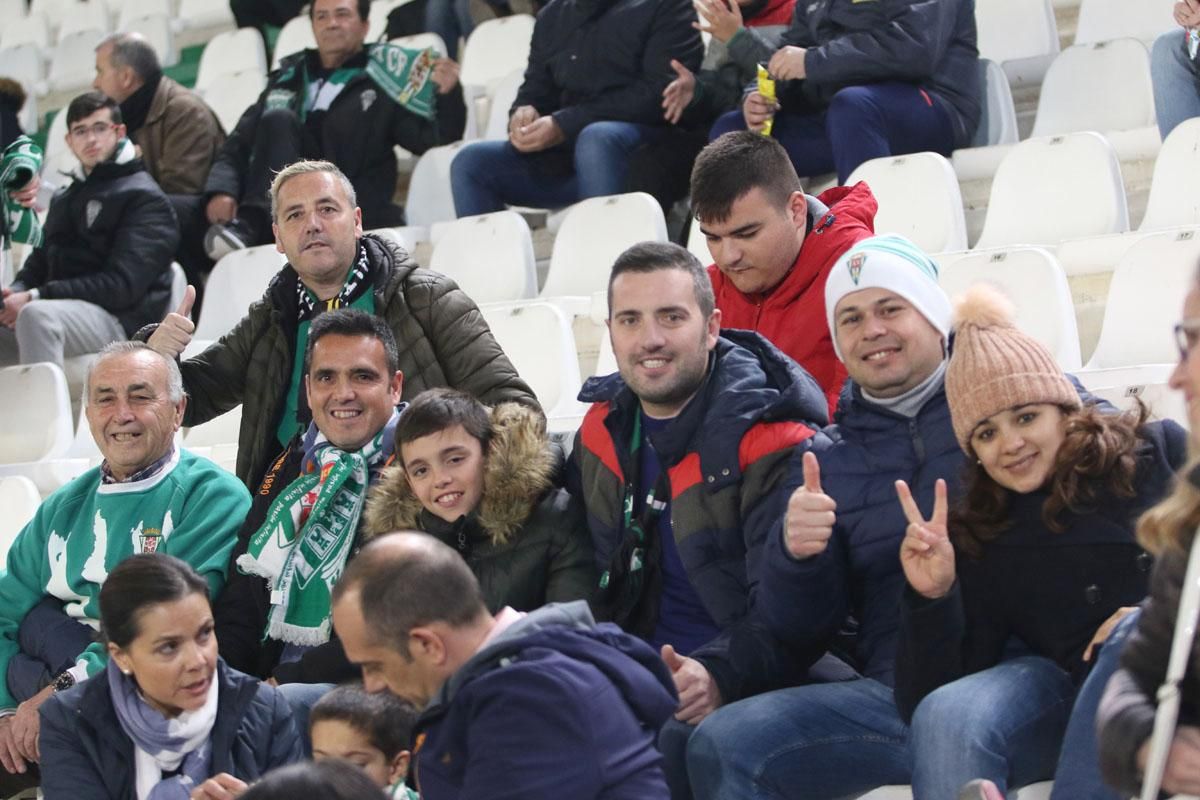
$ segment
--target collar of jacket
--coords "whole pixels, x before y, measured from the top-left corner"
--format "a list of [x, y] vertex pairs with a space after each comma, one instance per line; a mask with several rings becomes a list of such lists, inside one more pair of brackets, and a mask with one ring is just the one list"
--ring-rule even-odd
[[[701, 471], [713, 491], [741, 479], [739, 448], [745, 432], [758, 422], [795, 421], [817, 430], [827, 423], [828, 406], [820, 387], [809, 374], [758, 333], [734, 329], [722, 330], [710, 359], [704, 382], [672, 424], [653, 436], [651, 441], [664, 467], [671, 468], [690, 453], [698, 453]], [[628, 458], [628, 441], [634, 416], [639, 410], [637, 398], [617, 374], [588, 379], [578, 397], [584, 403], [610, 402], [609, 412], [604, 422], [619, 454]]]
[[121, 115], [127, 127], [127, 132], [130, 138], [150, 120], [150, 113], [156, 98], [156, 93], [163, 76], [161, 71], [157, 71], [140, 87], [120, 104]]
[[[502, 403], [491, 411], [493, 434], [485, 467], [483, 497], [479, 507], [463, 522], [468, 539], [473, 542], [488, 541], [495, 545], [505, 544], [524, 524], [547, 492], [553, 488], [562, 458], [546, 439], [543, 420], [536, 411], [517, 403]], [[453, 545], [458, 523], [448, 523], [426, 511], [409, 487], [401, 464], [396, 464], [383, 472], [365, 511], [367, 537], [399, 529], [418, 527]]]

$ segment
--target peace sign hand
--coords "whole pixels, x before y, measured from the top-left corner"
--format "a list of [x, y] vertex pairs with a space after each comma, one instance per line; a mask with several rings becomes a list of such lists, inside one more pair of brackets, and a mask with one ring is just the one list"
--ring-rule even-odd
[[908, 522], [900, 553], [901, 564], [908, 582], [916, 592], [929, 599], [937, 599], [948, 593], [953, 585], [956, 573], [954, 552], [948, 538], [947, 519], [948, 506], [945, 480], [938, 479], [935, 485], [935, 500], [932, 518], [924, 519], [907, 484], [901, 480], [896, 481], [896, 491]]

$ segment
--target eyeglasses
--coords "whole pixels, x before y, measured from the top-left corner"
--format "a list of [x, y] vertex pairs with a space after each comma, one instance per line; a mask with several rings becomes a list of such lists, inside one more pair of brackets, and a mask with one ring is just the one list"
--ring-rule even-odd
[[1174, 326], [1174, 334], [1181, 361], [1186, 360], [1192, 348], [1196, 346], [1197, 342], [1200, 338], [1200, 319], [1191, 319], [1182, 321]]
[[78, 126], [71, 128], [69, 132], [72, 137], [76, 139], [86, 139], [89, 135], [99, 137], [105, 134], [116, 126], [112, 123], [97, 122], [90, 126]]

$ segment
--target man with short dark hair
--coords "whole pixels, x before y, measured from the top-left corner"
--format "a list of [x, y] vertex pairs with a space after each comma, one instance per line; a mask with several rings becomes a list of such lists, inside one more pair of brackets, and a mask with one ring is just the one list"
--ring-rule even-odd
[[96, 352], [112, 341], [123, 339], [166, 312], [171, 288], [170, 265], [179, 237], [175, 216], [165, 194], [148, 175], [128, 138], [117, 102], [95, 91], [75, 97], [65, 111], [68, 125], [67, 144], [79, 160], [83, 174], [54, 197], [45, 222], [43, 244], [34, 248], [12, 284], [0, 291], [0, 365], [46, 361], [62, 365], [66, 357]]
[[818, 196], [806, 195], [784, 148], [773, 139], [749, 131], [726, 134], [705, 147], [695, 162], [690, 183], [693, 208], [715, 263], [708, 268], [724, 327], [756, 330], [795, 360], [817, 381], [827, 396], [831, 416], [847, 372], [835, 354], [825, 317], [824, 283], [837, 258], [855, 243], [872, 235], [877, 203], [866, 183], [830, 189]]
[[337, 683], [353, 675], [336, 640], [330, 640], [329, 593], [358, 542], [367, 491], [392, 459], [403, 376], [398, 370], [399, 356], [392, 333], [382, 319], [353, 307], [319, 315], [311, 325], [305, 353], [304, 388], [313, 419], [305, 432], [296, 435], [262, 478], [229, 563], [229, 583], [213, 607], [221, 654], [233, 668], [281, 683]]
[[269, 243], [272, 223], [266, 207], [267, 191], [275, 172], [299, 159], [324, 159], [335, 163], [349, 177], [359, 196], [367, 229], [404, 225], [404, 211], [393, 203], [397, 173], [395, 145], [418, 155], [436, 144], [459, 140], [465, 123], [465, 108], [456, 74], [436, 69], [431, 51], [411, 51], [386, 43], [367, 44], [369, 0], [314, 0], [309, 12], [317, 47], [287, 56], [270, 76], [259, 100], [243, 114], [214, 163], [205, 188], [207, 220], [211, 225], [204, 243], [213, 261], [233, 249]]
[[[406, 397], [435, 386], [452, 386], [472, 394], [489, 404], [515, 400], [536, 407], [536, 400], [493, 338], [475, 305], [448, 277], [419, 268], [391, 241], [362, 233], [362, 217], [350, 181], [333, 163], [306, 161], [290, 165], [274, 177], [269, 198], [274, 211], [276, 246], [290, 261], [270, 284], [261, 302], [255, 303], [234, 329], [199, 355], [182, 362], [183, 380], [192, 399], [185, 425], [197, 425], [243, 403], [236, 474], [249, 486], [256, 485], [273, 459], [309, 423], [301, 360], [312, 323], [326, 311], [350, 306], [382, 317], [397, 341]], [[178, 356], [191, 341], [195, 326], [187, 316], [189, 300], [167, 317], [148, 340], [167, 355]]]
[[585, 601], [551, 605], [525, 615], [506, 607], [494, 616], [488, 613], [476, 578], [455, 549], [420, 533], [392, 533], [371, 542], [356, 556], [334, 591], [333, 622], [351, 660], [360, 666], [367, 691], [389, 691], [425, 709], [414, 732], [420, 744], [414, 752], [420, 795], [428, 800], [506, 796], [537, 800], [568, 798], [610, 798], [614, 800], [650, 800], [667, 797], [654, 736], [676, 703], [670, 677], [652, 649], [610, 626], [595, 623]]
[[[694, 725], [725, 703], [799, 681], [824, 651], [790, 652], [753, 616], [762, 596], [755, 589], [768, 533], [787, 506], [785, 482], [793, 452], [827, 444], [816, 430], [825, 423], [826, 400], [814, 380], [757, 332], [721, 329], [722, 313], [716, 308], [708, 274], [691, 253], [674, 244], [642, 243], [627, 249], [614, 263], [609, 284], [609, 331], [620, 374], [589, 379], [579, 397], [592, 404], [576, 437], [567, 486], [584, 503], [602, 576], [596, 611], [653, 644], [672, 670], [681, 699], [675, 719]], [[687, 777], [672, 775], [673, 784]]]
[[98, 594], [107, 575], [118, 563], [133, 553], [163, 552], [186, 560], [218, 593], [225, 581], [225, 570], [239, 524], [251, 504], [247, 490], [232, 476], [208, 460], [178, 449], [174, 443], [187, 404], [177, 364], [139, 342], [114, 342], [104, 349], [89, 369], [84, 396], [84, 415], [104, 461], [45, 498], [33, 519], [15, 539], [7, 556], [7, 569], [0, 576], [0, 708], [0, 793], [7, 797], [19, 776], [5, 773], [25, 772], [25, 761], [37, 762], [38, 706], [53, 693], [83, 680], [100, 679], [108, 655], [99, 636]]

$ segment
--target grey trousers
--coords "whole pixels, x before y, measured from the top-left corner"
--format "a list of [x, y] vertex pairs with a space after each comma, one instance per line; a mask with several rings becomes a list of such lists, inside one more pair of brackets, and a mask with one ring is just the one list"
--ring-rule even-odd
[[81, 300], [52, 300], [41, 299], [32, 301], [21, 309], [14, 328], [0, 327], [0, 366], [49, 362], [62, 366], [65, 358], [97, 352], [109, 343], [127, 338], [124, 330], [115, 316], [96, 304]]

